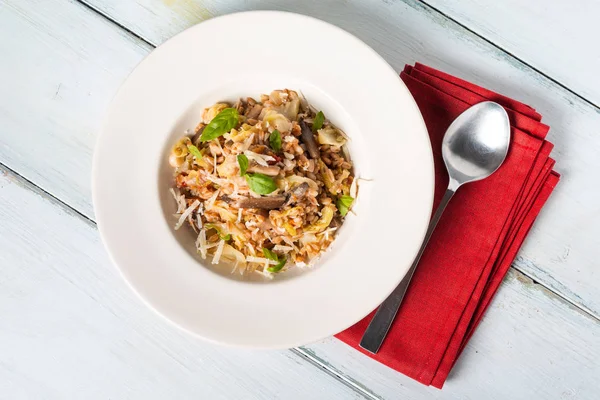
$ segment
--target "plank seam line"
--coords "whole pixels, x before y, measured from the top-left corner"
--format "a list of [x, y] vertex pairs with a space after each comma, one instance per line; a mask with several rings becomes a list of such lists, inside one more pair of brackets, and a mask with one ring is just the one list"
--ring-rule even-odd
[[[600, 106], [571, 89], [569, 87], [530, 64], [506, 49], [487, 38], [483, 36], [447, 14], [423, 0], [415, 0], [431, 10], [439, 14], [448, 20], [456, 24], [475, 36], [501, 51], [520, 63], [537, 73], [578, 98], [599, 110]], [[88, 9], [96, 13], [125, 31], [134, 37], [154, 48], [158, 46], [147, 39], [128, 28], [105, 13], [84, 0], [74, 0]]]
[[[16, 171], [2, 162], [0, 162], [0, 169], [4, 169], [13, 175], [17, 178], [34, 187], [49, 198], [53, 202], [64, 208], [68, 211], [75, 214], [80, 217], [85, 221], [90, 224], [96, 226], [96, 222], [75, 208], [71, 206], [65, 202], [27, 178]], [[28, 188], [26, 189], [28, 190], [34, 191]]]
[[152, 47], [152, 48], [156, 48], [157, 46], [151, 42], [135, 32], [125, 26], [119, 22], [113, 19], [109, 16], [96, 7], [95, 7], [84, 0], [73, 0], [80, 4], [84, 7], [93, 12], [101, 16], [113, 24], [117, 26], [139, 40]]
[[478, 33], [439, 9], [431, 5], [424, 0], [415, 0], [426, 7], [439, 14], [450, 21], [451, 21], [482, 40], [506, 54], [517, 61], [550, 81], [588, 104], [600, 110], [600, 105], [596, 104], [592, 101], [581, 95], [556, 79], [550, 76], [541, 70], [533, 66], [511, 52], [487, 38]]
[[543, 282], [540, 281], [533, 276], [527, 273], [520, 268], [512, 262], [511, 267], [517, 271], [531, 280], [535, 284], [541, 286], [561, 299], [565, 302], [579, 310], [596, 321], [600, 323], [600, 317], [594, 312], [585, 306], [577, 303], [572, 300], [560, 292], [553, 289]]
[[354, 380], [340, 373], [337, 369], [330, 366], [325, 363], [320, 359], [303, 350], [302, 348], [297, 347], [289, 350], [293, 353], [322, 370], [339, 381], [359, 394], [371, 400], [382, 400], [383, 398], [374, 394], [359, 384]]

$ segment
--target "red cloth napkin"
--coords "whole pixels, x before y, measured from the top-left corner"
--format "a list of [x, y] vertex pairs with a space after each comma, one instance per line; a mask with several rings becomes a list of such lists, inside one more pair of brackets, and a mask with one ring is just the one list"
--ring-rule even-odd
[[414, 67], [407, 65], [400, 76], [414, 97], [427, 125], [433, 150], [436, 177], [434, 210], [439, 203], [448, 183], [448, 178], [441, 155], [441, 142], [446, 129], [457, 116], [472, 105], [487, 100], [495, 101], [505, 107], [511, 122], [511, 145], [506, 160], [499, 170], [487, 179], [461, 187], [446, 209], [423, 255], [399, 312], [379, 352], [374, 356], [357, 346], [374, 313], [337, 335], [339, 339], [388, 366], [424, 384], [441, 388], [458, 357], [477, 326], [537, 216], [559, 179], [559, 175], [553, 171], [554, 161], [549, 155], [553, 145], [544, 139], [550, 127], [540, 122], [542, 116], [529, 106], [429, 67], [417, 63]]

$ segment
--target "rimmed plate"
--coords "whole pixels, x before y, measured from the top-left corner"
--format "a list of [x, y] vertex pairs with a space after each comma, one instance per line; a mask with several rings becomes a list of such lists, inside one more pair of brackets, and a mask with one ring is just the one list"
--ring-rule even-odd
[[[130, 286], [154, 310], [182, 328], [208, 340], [229, 345], [258, 348], [287, 348], [308, 343], [339, 332], [355, 323], [380, 304], [405, 275], [422, 241], [430, 215], [433, 195], [433, 162], [426, 128], [414, 100], [396, 72], [369, 47], [345, 31], [316, 19], [290, 13], [255, 11], [214, 18], [186, 30], [156, 49], [133, 71], [114, 98], [95, 150], [93, 172], [93, 198], [99, 230], [111, 257]], [[201, 110], [219, 100], [234, 100], [240, 96], [256, 96], [282, 87], [300, 91], [351, 137], [350, 150], [358, 176], [363, 178], [353, 215], [347, 219], [330, 251], [312, 268], [283, 274], [268, 282], [232, 276], [202, 260], [194, 252], [192, 233], [172, 230], [175, 205], [168, 192], [172, 178], [167, 156], [170, 145], [185, 132], [197, 124]]]

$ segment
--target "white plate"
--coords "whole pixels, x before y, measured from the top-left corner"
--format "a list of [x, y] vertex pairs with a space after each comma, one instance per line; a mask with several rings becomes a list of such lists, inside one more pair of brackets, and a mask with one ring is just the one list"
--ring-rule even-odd
[[[93, 200], [100, 233], [113, 260], [129, 284], [150, 307], [184, 329], [216, 343], [255, 348], [286, 348], [306, 344], [336, 333], [354, 324], [379, 305], [405, 275], [422, 241], [431, 212], [433, 193], [433, 164], [429, 140], [422, 117], [412, 97], [398, 75], [377, 53], [349, 33], [319, 20], [290, 13], [260, 11], [227, 15], [206, 21], [183, 32], [156, 49], [133, 71], [114, 98], [95, 150], [93, 173]], [[194, 253], [194, 235], [187, 228], [173, 232], [175, 204], [167, 190], [172, 186], [172, 172], [167, 160], [169, 148], [185, 130], [196, 126], [201, 110], [219, 100], [234, 100], [239, 96], [254, 96], [282, 88], [297, 90], [351, 137], [350, 149], [358, 176], [372, 180], [361, 184], [354, 215], [348, 217], [330, 251], [318, 261], [315, 268], [282, 274], [271, 281], [247, 281], [214, 268]]]

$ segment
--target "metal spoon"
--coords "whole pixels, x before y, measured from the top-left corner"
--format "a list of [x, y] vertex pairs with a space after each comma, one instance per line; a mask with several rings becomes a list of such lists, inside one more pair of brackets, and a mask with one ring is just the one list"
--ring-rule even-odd
[[414, 272], [426, 246], [447, 204], [461, 185], [486, 178], [496, 171], [504, 161], [509, 147], [510, 135], [510, 125], [507, 113], [502, 106], [494, 102], [486, 101], [473, 106], [468, 109], [456, 118], [446, 131], [442, 145], [442, 155], [449, 174], [449, 184], [439, 206], [431, 220], [422, 245], [411, 267], [405, 277], [388, 298], [382, 303], [365, 332], [360, 343], [362, 348], [372, 353], [377, 353], [394, 319], [406, 292]]

